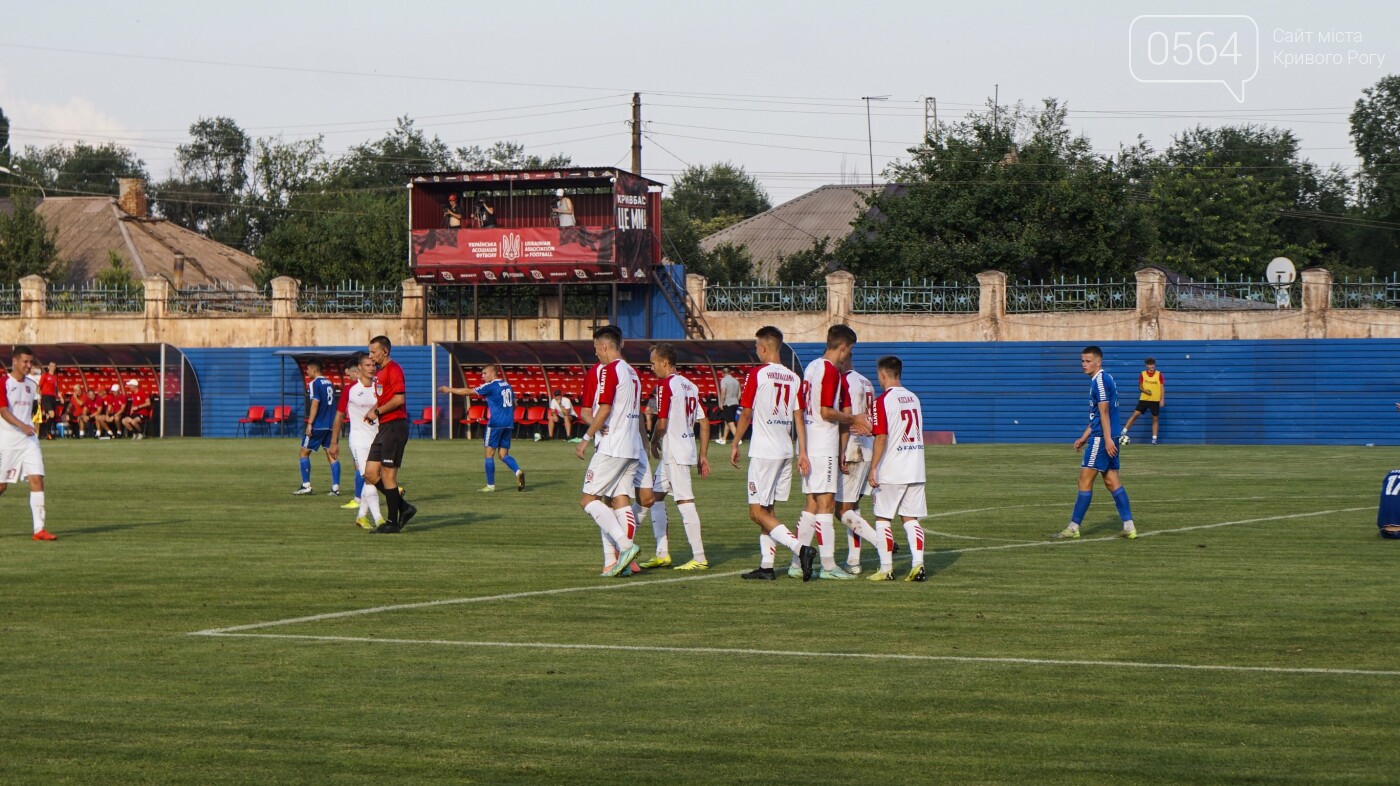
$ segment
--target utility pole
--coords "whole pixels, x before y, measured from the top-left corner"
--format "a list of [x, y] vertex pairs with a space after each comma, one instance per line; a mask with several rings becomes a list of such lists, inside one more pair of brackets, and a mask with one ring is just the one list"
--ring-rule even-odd
[[994, 85], [994, 104], [993, 127], [994, 137], [998, 130], [999, 110], [999, 83]]
[[872, 101], [883, 101], [888, 99], [890, 95], [882, 95], [880, 96], [865, 96], [861, 99], [866, 102], [867, 112], [868, 150], [870, 170], [870, 182], [873, 194], [876, 185], [873, 158], [873, 133], [871, 119], [871, 110], [870, 106]]
[[632, 143], [631, 168], [634, 175], [642, 176], [642, 134], [641, 111], [641, 100], [640, 93], [634, 93], [632, 101], [632, 118], [631, 123]]
[[926, 140], [936, 139], [939, 133], [938, 126], [936, 97], [926, 97], [924, 110], [925, 118], [925, 134]]

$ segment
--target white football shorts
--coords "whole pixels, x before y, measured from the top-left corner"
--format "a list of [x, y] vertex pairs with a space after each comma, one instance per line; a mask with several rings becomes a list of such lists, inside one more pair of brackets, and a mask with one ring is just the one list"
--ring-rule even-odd
[[672, 462], [663, 458], [658, 479], [658, 491], [669, 494], [676, 500], [695, 500], [692, 483], [691, 466]]
[[927, 516], [927, 507], [925, 493], [925, 483], [899, 484], [882, 484], [873, 490], [875, 515], [878, 520], [894, 521], [896, 516], [905, 516], [919, 519]]
[[811, 469], [809, 474], [802, 477], [802, 489], [804, 494], [835, 494], [838, 490], [840, 483], [840, 472], [837, 458], [833, 456], [814, 456], [808, 455]]
[[25, 480], [30, 476], [44, 476], [45, 472], [38, 437], [27, 437], [20, 443], [0, 448], [0, 483], [11, 484]]
[[372, 438], [366, 441], [350, 440], [349, 445], [352, 458], [356, 471], [363, 475], [369, 451], [372, 444]]
[[836, 502], [858, 504], [862, 497], [870, 493], [868, 482], [871, 465], [870, 461], [861, 461], [847, 464], [848, 472], [841, 476], [841, 482], [836, 494]]
[[777, 502], [787, 502], [790, 493], [792, 474], [792, 459], [774, 459], [750, 458], [748, 472], [748, 503], [769, 506]]
[[644, 451], [641, 457], [638, 461], [638, 465], [634, 475], [634, 488], [648, 488], [655, 492], [659, 492], [663, 490], [659, 473], [653, 473], [648, 453]]
[[638, 469], [638, 459], [611, 456], [595, 452], [587, 469], [582, 489], [583, 493], [600, 497], [633, 496], [636, 476]]

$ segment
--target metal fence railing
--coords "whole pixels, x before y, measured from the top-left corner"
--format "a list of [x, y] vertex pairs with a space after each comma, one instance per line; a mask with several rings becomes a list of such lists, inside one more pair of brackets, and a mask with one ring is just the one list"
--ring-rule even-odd
[[730, 312], [782, 311], [825, 311], [827, 307], [827, 287], [823, 284], [772, 284], [758, 282], [707, 286], [705, 296], [705, 307], [707, 311]]
[[854, 288], [853, 312], [860, 314], [940, 313], [975, 313], [979, 311], [980, 297], [980, 286], [976, 284], [967, 285], [906, 281], [902, 283], [858, 285]]
[[312, 314], [371, 314], [380, 315], [401, 314], [403, 299], [401, 286], [369, 286], [351, 280], [332, 286], [302, 286], [298, 290], [297, 312]]
[[1198, 311], [1215, 310], [1271, 310], [1285, 308], [1302, 308], [1301, 281], [1286, 285], [1278, 285], [1262, 281], [1237, 281], [1219, 280], [1215, 282], [1192, 282], [1168, 283], [1165, 292], [1165, 307], [1170, 310]]
[[21, 299], [20, 290], [17, 285], [0, 285], [0, 315], [16, 315], [20, 313]]
[[66, 286], [49, 284], [46, 293], [46, 311], [53, 313], [138, 313], [144, 311], [144, 287], [140, 285], [120, 286], [105, 286], [93, 284]]
[[1354, 281], [1350, 280], [1334, 281], [1331, 287], [1330, 307], [1338, 309], [1389, 309], [1400, 308], [1400, 277], [1394, 277], [1388, 280]]
[[270, 286], [266, 286], [259, 290], [218, 287], [202, 287], [174, 290], [169, 291], [168, 309], [170, 313], [181, 314], [254, 313], [272, 313], [272, 303]]
[[1136, 308], [1136, 281], [1105, 281], [1076, 278], [1048, 282], [1008, 284], [1006, 295], [1006, 313], [1020, 313], [1078, 311], [1131, 310]]

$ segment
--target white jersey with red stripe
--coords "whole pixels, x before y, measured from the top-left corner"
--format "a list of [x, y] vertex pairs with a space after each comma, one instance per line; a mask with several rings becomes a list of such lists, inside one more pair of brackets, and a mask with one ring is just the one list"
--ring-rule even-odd
[[377, 403], [377, 395], [373, 383], [367, 386], [360, 382], [347, 383], [345, 395], [343, 395], [345, 416], [350, 425], [349, 438], [353, 443], [371, 444], [378, 432], [378, 422], [368, 423], [364, 419]]
[[872, 433], [887, 437], [880, 463], [876, 469], [880, 484], [912, 484], [925, 482], [926, 476], [921, 407], [918, 397], [906, 388], [897, 386], [886, 389], [876, 400], [871, 413]]
[[[27, 377], [16, 381], [12, 374], [5, 373], [4, 399], [0, 406], [7, 406], [17, 421], [28, 425], [33, 421], [35, 401], [37, 397], [37, 384]], [[8, 422], [0, 418], [0, 449], [15, 448], [30, 438]]]
[[[873, 409], [874, 389], [870, 380], [852, 369], [845, 374], [845, 379], [849, 397], [852, 416], [869, 415]], [[866, 461], [870, 459], [874, 441], [873, 436], [860, 436], [852, 434], [848, 440], [847, 460], [855, 460], [855, 453], [860, 452]]]
[[673, 463], [692, 466], [698, 464], [698, 450], [695, 437], [696, 425], [701, 412], [698, 387], [688, 379], [674, 372], [659, 385], [659, 416], [667, 420], [666, 432], [663, 438], [663, 457]]
[[614, 457], [638, 459], [642, 456], [644, 448], [640, 430], [641, 382], [635, 370], [621, 358], [599, 366], [597, 387], [592, 402], [595, 409], [604, 404], [612, 406], [606, 420], [595, 436], [595, 447], [598, 452]]
[[821, 416], [822, 408], [842, 409], [844, 378], [832, 362], [822, 356], [808, 364], [804, 373], [804, 416], [807, 438], [808, 457], [823, 456], [838, 457], [840, 452], [840, 423], [826, 420]]
[[749, 447], [749, 458], [778, 459], [790, 459], [794, 454], [792, 431], [795, 416], [801, 413], [804, 406], [802, 395], [802, 380], [788, 368], [775, 363], [770, 363], [748, 374], [741, 398], [741, 406], [753, 409], [752, 420], [753, 432]]

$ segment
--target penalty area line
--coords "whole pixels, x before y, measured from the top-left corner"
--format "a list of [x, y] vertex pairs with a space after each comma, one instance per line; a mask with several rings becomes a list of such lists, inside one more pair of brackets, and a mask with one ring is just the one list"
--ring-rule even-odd
[[1073, 666], [1169, 670], [1263, 673], [1269, 674], [1400, 677], [1400, 670], [1343, 668], [1257, 666], [1072, 659], [961, 656], [825, 651], [800, 651], [735, 648], [521, 642], [471, 641], [256, 633], [230, 633], [207, 631], [195, 635], [214, 637], [253, 638], [336, 643], [359, 643], [482, 648], [589, 651], [671, 654], [814, 658], [954, 663], [1019, 666]]

